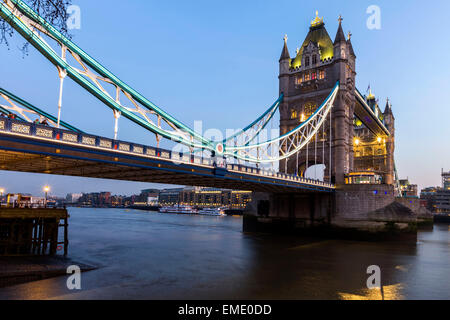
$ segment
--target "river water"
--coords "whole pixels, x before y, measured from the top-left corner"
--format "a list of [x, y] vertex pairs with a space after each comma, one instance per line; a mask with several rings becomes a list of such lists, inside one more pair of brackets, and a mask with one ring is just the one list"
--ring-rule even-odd
[[[446, 225], [436, 225], [433, 230], [419, 231], [417, 245], [397, 243], [375, 243], [333, 240], [301, 239], [297, 237], [247, 234], [242, 233], [242, 217], [217, 217], [163, 214], [136, 210], [110, 209], [70, 208], [69, 255], [75, 261], [95, 265], [99, 269], [82, 274], [81, 291], [69, 291], [66, 286], [66, 277], [54, 278], [0, 289], [0, 298], [21, 299], [368, 299], [450, 299], [450, 227]], [[383, 289], [367, 289], [367, 267], [376, 264], [381, 268], [381, 278]]]

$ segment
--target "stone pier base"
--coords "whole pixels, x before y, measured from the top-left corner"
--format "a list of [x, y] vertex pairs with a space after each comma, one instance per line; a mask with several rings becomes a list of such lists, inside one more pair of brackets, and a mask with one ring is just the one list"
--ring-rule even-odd
[[308, 235], [329, 238], [338, 238], [360, 240], [410, 240], [415, 242], [417, 238], [417, 232], [418, 214], [405, 205], [395, 199], [393, 186], [384, 185], [346, 185], [338, 188], [335, 193], [276, 194], [268, 193], [254, 193], [253, 200], [249, 205], [244, 216], [243, 226], [244, 232], [256, 232], [290, 234]]

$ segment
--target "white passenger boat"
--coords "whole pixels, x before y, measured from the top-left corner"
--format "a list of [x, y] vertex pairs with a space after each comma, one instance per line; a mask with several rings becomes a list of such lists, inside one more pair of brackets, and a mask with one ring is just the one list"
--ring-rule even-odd
[[198, 214], [201, 215], [218, 216], [227, 216], [222, 208], [204, 208], [200, 210], [199, 209]]
[[167, 213], [186, 214], [197, 214], [197, 210], [191, 207], [191, 206], [180, 205], [177, 205], [173, 206], [167, 206], [159, 208], [159, 212], [163, 213]]

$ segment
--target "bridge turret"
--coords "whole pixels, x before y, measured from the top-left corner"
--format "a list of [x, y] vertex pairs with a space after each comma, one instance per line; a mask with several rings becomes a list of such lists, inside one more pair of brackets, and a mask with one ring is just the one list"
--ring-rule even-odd
[[340, 16], [338, 20], [339, 24], [337, 32], [334, 43], [334, 55], [335, 59], [344, 59], [346, 60], [348, 58], [347, 43], [343, 30], [342, 25], [342, 20], [344, 19]]
[[395, 170], [394, 154], [395, 150], [395, 118], [392, 111], [392, 106], [388, 98], [387, 100], [386, 107], [384, 113], [383, 112], [384, 117], [384, 121], [386, 128], [390, 131], [390, 136], [386, 140], [387, 164], [387, 172], [385, 179], [386, 184], [394, 184], [395, 176], [394, 170]]
[[355, 74], [356, 77], [356, 56], [352, 45], [351, 38], [352, 35], [351, 32], [348, 32], [347, 45], [348, 50], [349, 64], [350, 68]]
[[354, 69], [355, 61], [355, 57], [353, 49], [350, 51], [349, 43], [346, 38], [342, 26], [343, 17], [339, 16], [339, 24], [334, 43], [334, 73], [337, 79], [340, 83], [340, 90], [334, 106], [333, 116], [334, 118], [334, 158], [335, 180], [337, 184], [345, 184], [345, 175], [353, 170], [354, 157], [353, 146], [353, 138], [354, 134], [353, 127], [353, 119], [355, 100], [354, 94], [355, 86], [355, 79], [356, 73]]
[[283, 48], [279, 62], [280, 67], [279, 74], [279, 86], [280, 94], [283, 93], [286, 95], [288, 94], [289, 80], [289, 71], [291, 63], [291, 60], [289, 52], [287, 45], [287, 39], [288, 39], [287, 35], [285, 35], [284, 40], [284, 44]]

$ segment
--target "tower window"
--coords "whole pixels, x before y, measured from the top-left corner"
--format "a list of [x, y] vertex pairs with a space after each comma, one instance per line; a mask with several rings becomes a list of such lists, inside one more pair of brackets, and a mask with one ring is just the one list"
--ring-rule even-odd
[[297, 118], [298, 114], [296, 110], [291, 110], [291, 119], [296, 119]]
[[307, 68], [310, 64], [310, 59], [308, 55], [306, 58], [305, 56], [305, 65]]
[[325, 71], [324, 70], [320, 70], [319, 73], [319, 79], [324, 79], [325, 77]]
[[317, 57], [318, 56], [314, 55], [312, 57], [312, 63], [313, 65], [317, 64]]
[[308, 118], [316, 111], [317, 107], [314, 103], [309, 102], [305, 104], [304, 109], [304, 113], [306, 118]]

